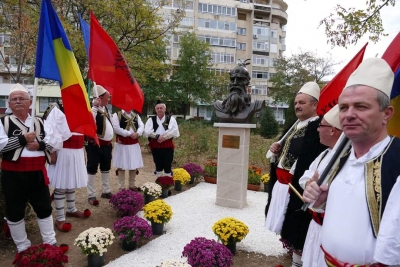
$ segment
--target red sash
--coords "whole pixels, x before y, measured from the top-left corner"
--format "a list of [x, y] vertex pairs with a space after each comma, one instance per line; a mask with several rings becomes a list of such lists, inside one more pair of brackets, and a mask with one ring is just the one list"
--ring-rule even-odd
[[16, 161], [11, 161], [3, 160], [1, 163], [1, 168], [4, 170], [18, 172], [35, 171], [39, 171], [40, 169], [43, 173], [43, 175], [45, 180], [45, 184], [47, 185], [49, 184], [49, 180], [45, 166], [46, 160], [45, 156], [42, 156], [38, 157], [21, 157]]
[[112, 140], [108, 141], [107, 141], [100, 139], [99, 140], [99, 145], [102, 146], [107, 146], [111, 144]]
[[75, 149], [79, 149], [83, 148], [84, 138], [84, 136], [82, 135], [72, 135], [70, 138], [63, 142], [63, 148]]
[[309, 213], [312, 215], [312, 219], [317, 223], [322, 226], [325, 213], [319, 213], [314, 211], [310, 209], [308, 209]]
[[283, 184], [288, 184], [292, 182], [293, 175], [289, 173], [289, 171], [280, 168], [276, 168], [276, 173], [278, 181]]
[[174, 148], [174, 144], [172, 139], [165, 140], [164, 142], [160, 143], [155, 139], [151, 139], [150, 143], [149, 144], [150, 149], [155, 148]]
[[327, 252], [324, 249], [321, 244], [321, 248], [325, 256], [325, 262], [327, 263], [328, 267], [372, 267], [372, 266], [377, 267], [381, 267], [388, 266], [379, 263], [375, 263], [371, 265], [361, 265], [345, 263], [338, 260], [331, 255]]
[[138, 143], [138, 139], [133, 139], [130, 137], [125, 137], [118, 135], [116, 137], [116, 142], [120, 144], [127, 145], [137, 144]]

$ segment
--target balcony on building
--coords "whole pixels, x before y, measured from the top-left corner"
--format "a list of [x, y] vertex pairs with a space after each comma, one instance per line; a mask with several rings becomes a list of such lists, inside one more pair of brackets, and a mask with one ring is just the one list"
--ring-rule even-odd
[[270, 15], [271, 11], [271, 6], [267, 5], [254, 3], [254, 10], [255, 14], [260, 13], [262, 13], [268, 16]]
[[269, 27], [270, 25], [270, 21], [267, 19], [256, 19], [256, 17], [253, 21], [253, 24], [258, 26], [262, 26]]
[[272, 17], [276, 17], [280, 20], [283, 25], [286, 25], [287, 24], [287, 20], [288, 16], [286, 12], [282, 9], [278, 8], [272, 8]]

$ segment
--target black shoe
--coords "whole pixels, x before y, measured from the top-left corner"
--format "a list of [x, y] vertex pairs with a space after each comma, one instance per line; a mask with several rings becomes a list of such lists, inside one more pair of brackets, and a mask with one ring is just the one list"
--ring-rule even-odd
[[113, 194], [110, 192], [108, 193], [102, 193], [101, 198], [111, 199], [111, 198]]

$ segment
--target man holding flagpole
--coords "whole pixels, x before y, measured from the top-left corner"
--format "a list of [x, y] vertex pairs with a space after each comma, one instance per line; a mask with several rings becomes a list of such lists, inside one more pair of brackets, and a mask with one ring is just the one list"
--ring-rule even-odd
[[96, 198], [96, 174], [99, 166], [100, 166], [102, 186], [102, 191], [101, 198], [110, 199], [112, 196], [110, 184], [110, 174], [112, 155], [112, 141], [114, 134], [111, 118], [111, 114], [108, 110], [107, 105], [110, 99], [110, 93], [100, 85], [95, 85], [93, 90], [98, 96], [93, 101], [92, 113], [97, 125], [97, 134], [100, 146], [98, 146], [94, 140], [90, 138], [86, 147], [87, 157], [87, 164], [88, 182], [87, 186], [88, 198], [88, 203], [95, 206], [99, 204], [98, 200]]
[[325, 214], [321, 234], [321, 246], [328, 266], [400, 266], [400, 204], [400, 167], [400, 139], [388, 135], [387, 125], [395, 110], [390, 105], [390, 98], [394, 77], [393, 71], [383, 59], [371, 58], [363, 61], [351, 75], [339, 98], [340, 118], [340, 123], [344, 133], [352, 142], [352, 146], [342, 158], [336, 171], [328, 178], [329, 184], [319, 186], [316, 182], [317, 176], [307, 185], [303, 195], [304, 201], [308, 203], [314, 203], [314, 207], [321, 207], [325, 209]]

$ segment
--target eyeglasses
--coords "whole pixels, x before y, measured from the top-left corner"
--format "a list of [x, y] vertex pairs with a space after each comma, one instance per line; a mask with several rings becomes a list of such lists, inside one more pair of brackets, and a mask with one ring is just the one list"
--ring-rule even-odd
[[319, 127], [334, 127], [330, 125], [325, 125], [320, 123], [318, 126]]
[[17, 98], [12, 98], [8, 101], [15, 103], [18, 102], [27, 101], [25, 100], [29, 100], [31, 99], [21, 98], [23, 97], [19, 97]]

